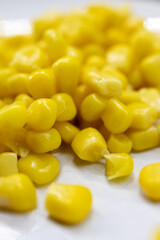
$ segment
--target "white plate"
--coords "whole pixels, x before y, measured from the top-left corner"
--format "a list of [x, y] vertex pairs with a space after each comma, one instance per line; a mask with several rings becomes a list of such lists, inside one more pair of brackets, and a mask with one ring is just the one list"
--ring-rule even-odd
[[[74, 155], [66, 151], [55, 154], [60, 161], [61, 172], [56, 181], [62, 183], [70, 183], [81, 184], [87, 186], [91, 189], [93, 196], [93, 209], [91, 214], [85, 221], [78, 225], [74, 226], [65, 226], [50, 220], [44, 206], [45, 194], [47, 188], [42, 188], [37, 190], [38, 196], [38, 206], [36, 210], [26, 214], [17, 214], [5, 212], [0, 212], [0, 240], [61, 240], [146, 240], [150, 238], [157, 226], [160, 226], [160, 204], [149, 201], [141, 194], [138, 183], [138, 178], [140, 170], [147, 164], [160, 161], [160, 148], [137, 154], [132, 154], [135, 165], [134, 173], [129, 177], [119, 182], [112, 182], [108, 183], [104, 173], [104, 164], [86, 164], [74, 159]], [[86, 5], [87, 2], [94, 2], [89, 0], [73, 1], [61, 0], [57, 1], [49, 0], [42, 1], [36, 0], [29, 0], [25, 1], [19, 0], [6, 0], [4, 1], [0, 0], [0, 11], [2, 19], [30, 18], [50, 8], [68, 9], [71, 7], [78, 7]], [[159, 2], [148, 1], [144, 2], [132, 2], [136, 13], [144, 17], [160, 17], [160, 6]]]

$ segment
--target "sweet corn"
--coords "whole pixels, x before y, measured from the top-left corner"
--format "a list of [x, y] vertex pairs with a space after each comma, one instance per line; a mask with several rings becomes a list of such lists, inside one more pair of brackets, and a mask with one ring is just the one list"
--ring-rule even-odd
[[142, 60], [141, 65], [141, 70], [146, 82], [149, 86], [160, 87], [160, 83], [159, 79], [160, 73], [160, 53], [157, 53], [150, 56], [148, 56]]
[[103, 56], [104, 54], [104, 50], [102, 46], [95, 43], [89, 43], [91, 44], [86, 44], [82, 49], [83, 54], [85, 59], [91, 55], [96, 55]]
[[72, 46], [68, 46], [67, 48], [67, 52], [66, 53], [68, 57], [72, 57], [76, 59], [81, 63], [83, 60], [83, 56], [81, 51], [77, 48]]
[[79, 131], [79, 129], [75, 126], [68, 122], [57, 122], [54, 124], [54, 128], [57, 129], [57, 130], [61, 136], [62, 140], [67, 143], [70, 144], [71, 144], [72, 141], [75, 136]]
[[53, 62], [61, 57], [63, 57], [66, 53], [66, 47], [67, 47], [65, 39], [61, 36], [58, 32], [51, 29], [50, 29], [46, 31], [44, 35], [44, 39], [46, 43], [46, 48], [49, 56], [52, 62]]
[[128, 74], [130, 72], [133, 62], [133, 54], [132, 49], [129, 45], [123, 44], [116, 44], [109, 49], [106, 54], [106, 58], [107, 64], [109, 64], [115, 67], [119, 70], [126, 74]]
[[26, 136], [26, 141], [28, 145], [31, 150], [32, 151], [36, 153], [46, 153], [50, 151], [52, 151], [58, 148], [61, 144], [61, 137], [59, 133], [56, 129], [52, 128], [52, 129], [40, 132], [32, 131], [28, 131], [28, 132]]
[[56, 94], [51, 98], [56, 102], [57, 106], [57, 119], [55, 120], [60, 121], [67, 121], [71, 120], [75, 117], [77, 112], [75, 104], [72, 98], [69, 94], [63, 93], [58, 93], [60, 94]]
[[6, 106], [0, 109], [0, 129], [19, 129], [23, 127], [25, 125], [27, 116], [27, 110], [24, 104], [14, 103], [13, 104]]
[[105, 109], [106, 105], [106, 99], [102, 96], [98, 94], [90, 94], [82, 101], [80, 109], [81, 111], [81, 115], [83, 119], [89, 122], [95, 121], [99, 119], [101, 119], [100, 118], [102, 114]]
[[130, 108], [133, 113], [133, 118], [131, 126], [131, 128], [140, 129], [142, 129], [143, 130], [148, 128], [156, 121], [157, 117], [158, 114], [156, 109], [148, 104], [144, 103], [140, 103], [136, 102], [128, 105], [129, 109]]
[[10, 68], [2, 68], [4, 69], [0, 69], [0, 97], [3, 98], [7, 96], [9, 96], [7, 82], [8, 82], [8, 78], [14, 74], [14, 70]]
[[142, 191], [146, 196], [152, 200], [156, 201], [160, 201], [160, 173], [159, 175], [160, 169], [160, 163], [158, 162], [159, 163], [155, 163], [148, 165], [141, 170], [139, 177], [139, 183]]
[[158, 130], [155, 126], [151, 126], [151, 127], [145, 130], [130, 130], [128, 133], [129, 138], [130, 138], [133, 144], [133, 150], [136, 151], [142, 151], [153, 148], [157, 147], [159, 143], [159, 134]]
[[109, 72], [105, 72], [105, 74], [97, 72], [98, 71], [88, 71], [85, 75], [83, 81], [88, 85], [96, 92], [102, 95], [104, 95], [112, 97], [119, 95], [121, 93], [123, 85], [121, 81], [117, 76], [117, 75], [112, 74]]
[[21, 94], [17, 95], [17, 97], [15, 99], [15, 101], [22, 102], [24, 103], [27, 108], [28, 108], [31, 103], [33, 102], [33, 97], [32, 99], [29, 95], [25, 94]]
[[50, 154], [30, 154], [26, 157], [22, 158], [19, 159], [18, 164], [18, 168], [20, 172], [25, 174], [35, 183], [41, 185], [47, 184], [54, 180], [57, 175], [59, 171], [59, 162], [57, 158]]
[[121, 95], [120, 95], [117, 97], [122, 103], [127, 104], [133, 103], [135, 102], [139, 102], [143, 101], [141, 99], [140, 93], [136, 91], [132, 90], [129, 91], [125, 90], [123, 91], [122, 91]]
[[13, 175], [5, 177], [1, 177], [0, 180], [0, 208], [8, 210], [20, 212], [24, 212], [32, 210], [36, 207], [36, 191], [34, 186], [31, 181], [26, 175], [22, 174], [13, 174]]
[[86, 59], [85, 64], [86, 66], [91, 68], [100, 69], [105, 65], [105, 61], [104, 57], [97, 55], [91, 55]]
[[132, 112], [127, 106], [122, 103], [117, 99], [109, 99], [106, 104], [106, 108], [103, 114], [102, 115], [102, 119], [106, 128], [112, 133], [118, 134], [116, 133], [122, 133], [128, 129], [131, 125], [133, 116]]
[[10, 65], [16, 69], [17, 71], [26, 73], [30, 73], [38, 69], [46, 66], [47, 64], [47, 57], [45, 53], [39, 48], [37, 46], [31, 45], [32, 46], [27, 46], [21, 49], [16, 52]]
[[29, 75], [24, 73], [17, 73], [13, 75], [8, 78], [7, 83], [7, 89], [10, 95], [12, 96], [16, 96], [17, 94], [24, 93], [28, 94], [27, 81], [29, 77]]
[[39, 99], [30, 104], [29, 108], [28, 106], [27, 124], [29, 127], [37, 131], [43, 131], [47, 130], [51, 128], [55, 122], [57, 117], [57, 105], [55, 101], [51, 99], [47, 99], [41, 98], [43, 99]]
[[104, 125], [105, 124], [100, 124], [100, 126], [98, 126], [98, 129], [99, 131], [102, 135], [107, 142], [109, 138], [111, 133], [110, 133]]
[[143, 77], [142, 73], [139, 66], [137, 67], [136, 65], [131, 71], [128, 77], [129, 83], [132, 85], [133, 89], [138, 89], [145, 85], [146, 85], [146, 84]]
[[71, 94], [73, 93], [75, 88], [77, 85], [79, 77], [80, 71], [80, 63], [77, 58], [71, 57], [67, 57], [67, 56], [57, 60], [53, 65], [53, 68], [57, 81], [58, 88], [59, 92], [65, 92]]
[[134, 165], [133, 160], [131, 156], [125, 153], [116, 153], [118, 154], [114, 153], [116, 154], [111, 154], [105, 155], [106, 163], [106, 173], [108, 180], [110, 180], [121, 177], [128, 176], [133, 171]]
[[5, 152], [0, 154], [0, 177], [5, 176], [7, 176], [18, 173], [17, 160], [17, 155], [15, 153]]
[[73, 140], [71, 145], [73, 150], [77, 155], [80, 159], [92, 162], [95, 162], [99, 160], [103, 157], [104, 154], [108, 153], [107, 149], [107, 145], [102, 135], [96, 129], [89, 127], [91, 128], [88, 128], [84, 129], [77, 133]]
[[92, 197], [91, 193], [89, 189], [83, 186], [78, 185], [56, 184], [54, 183], [49, 187], [46, 198], [46, 208], [49, 213], [51, 217], [61, 222], [69, 224], [75, 224], [80, 222], [85, 218], [86, 218], [89, 213], [91, 209], [92, 203]]
[[56, 82], [54, 74], [52, 69], [39, 69], [31, 73], [31, 74], [27, 82], [27, 85], [29, 93], [35, 98], [45, 98], [43, 97], [49, 98], [54, 94], [55, 94], [57, 90], [56, 89]]
[[128, 137], [126, 134], [111, 134], [107, 142], [108, 149], [110, 153], [130, 153], [131, 149], [132, 149], [132, 142]]

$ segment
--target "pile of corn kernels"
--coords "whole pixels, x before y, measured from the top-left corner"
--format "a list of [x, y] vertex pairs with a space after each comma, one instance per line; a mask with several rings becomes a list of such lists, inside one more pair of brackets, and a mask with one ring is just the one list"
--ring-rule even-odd
[[[157, 121], [160, 117], [160, 36], [145, 29], [143, 20], [133, 15], [128, 8], [112, 8], [108, 6], [95, 5], [81, 11], [75, 11], [68, 13], [52, 13], [44, 15], [33, 22], [33, 32], [29, 35], [22, 35], [11, 37], [0, 37], [0, 153], [0, 208], [20, 212], [30, 211], [36, 207], [36, 189], [34, 185], [44, 185], [53, 181], [59, 172], [59, 162], [53, 151], [59, 148], [62, 142], [71, 146], [75, 154], [83, 161], [96, 162], [104, 157], [106, 164], [106, 175], [109, 180], [129, 175], [133, 171], [134, 165], [133, 160], [129, 153], [133, 151], [143, 151], [159, 146], [160, 138], [160, 125]], [[92, 196], [90, 190], [83, 186], [52, 183], [48, 190], [46, 198], [46, 209], [53, 218], [62, 222], [73, 224], [81, 221], [90, 213], [92, 202]], [[160, 162], [145, 167], [140, 174], [139, 180], [142, 191], [151, 199], [160, 201]]]

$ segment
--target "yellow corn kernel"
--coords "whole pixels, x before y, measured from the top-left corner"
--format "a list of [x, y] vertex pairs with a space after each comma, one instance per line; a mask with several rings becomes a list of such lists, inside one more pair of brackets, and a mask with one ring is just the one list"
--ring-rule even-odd
[[156, 108], [158, 112], [159, 117], [160, 115], [160, 93], [158, 89], [154, 88], [143, 88], [139, 90], [139, 94], [142, 102], [146, 103]]
[[89, 127], [89, 128], [84, 129], [77, 133], [72, 142], [72, 148], [73, 150], [77, 155], [80, 159], [92, 162], [95, 162], [99, 160], [103, 157], [104, 154], [108, 153], [107, 149], [107, 145], [103, 137], [100, 133], [99, 131], [94, 128]]
[[16, 96], [15, 101], [19, 102], [23, 102], [27, 108], [33, 101], [33, 97], [32, 99], [29, 95], [25, 94], [20, 94]]
[[133, 55], [131, 47], [129, 45], [121, 44], [117, 44], [112, 47], [107, 51], [106, 58], [107, 63], [113, 66], [124, 73], [127, 74], [130, 72], [133, 62]]
[[86, 96], [87, 98], [87, 94], [88, 96], [92, 91], [89, 86], [86, 85], [86, 84], [82, 84], [78, 86], [77, 86], [74, 92], [73, 98], [76, 106], [78, 110], [79, 110], [81, 103]]
[[128, 135], [131, 140], [133, 144], [132, 148], [136, 151], [142, 151], [153, 148], [158, 146], [159, 142], [159, 133], [157, 128], [153, 126], [152, 125], [149, 129], [145, 130], [130, 130], [128, 133]]
[[31, 150], [32, 151], [36, 153], [46, 153], [54, 150], [58, 148], [61, 144], [61, 137], [59, 133], [56, 129], [52, 128], [52, 129], [45, 131], [40, 132], [32, 131], [28, 131], [27, 135], [26, 136], [26, 141], [28, 145]]
[[13, 104], [3, 107], [0, 110], [0, 129], [18, 129], [23, 128], [24, 124], [25, 125], [27, 117], [27, 110], [24, 104], [14, 103]]
[[145, 85], [146, 84], [143, 77], [141, 72], [139, 68], [140, 67], [135, 66], [137, 67], [133, 68], [128, 77], [129, 82], [132, 86], [134, 89], [138, 89]]
[[16, 52], [11, 63], [12, 68], [13, 67], [20, 72], [29, 73], [30, 73], [40, 68], [42, 68], [46, 66], [47, 64], [47, 57], [43, 51], [38, 47], [33, 45], [29, 46], [27, 46], [22, 48]]
[[23, 157], [27, 156], [29, 154], [29, 150], [27, 145], [26, 142], [25, 137], [26, 139], [27, 130], [23, 128], [22, 129], [10, 130], [3, 130], [1, 133], [1, 137], [0, 142], [3, 146], [4, 145], [10, 150], [17, 154], [18, 156]]
[[141, 63], [141, 70], [146, 82], [149, 86], [160, 87], [160, 83], [159, 79], [160, 73], [160, 53], [156, 53], [143, 59]]
[[32, 102], [28, 108], [27, 125], [31, 128], [37, 131], [44, 131], [49, 129], [52, 127], [56, 120], [57, 114], [57, 106], [54, 100], [42, 98], [42, 99], [35, 100], [33, 103]]
[[143, 130], [148, 128], [156, 121], [157, 117], [158, 114], [156, 109], [148, 104], [146, 103], [135, 102], [128, 105], [128, 107], [133, 113], [133, 118], [131, 126], [131, 128], [139, 129]]
[[82, 49], [83, 54], [85, 59], [91, 55], [96, 55], [103, 56], [104, 54], [104, 50], [102, 46], [98, 44], [94, 43], [92, 43], [84, 45], [84, 47]]
[[29, 77], [29, 75], [24, 73], [17, 73], [13, 75], [8, 78], [7, 83], [7, 88], [10, 95], [14, 96], [21, 93], [26, 93], [28, 94], [27, 82]]
[[0, 69], [0, 98], [5, 98], [3, 97], [9, 96], [7, 84], [8, 80], [8, 78], [14, 74], [14, 70], [10, 68], [2, 68], [4, 69]]
[[127, 34], [121, 29], [114, 27], [110, 28], [109, 28], [105, 34], [104, 36], [105, 38], [105, 43], [107, 47], [117, 44], [124, 43], [128, 42], [127, 41]]
[[61, 136], [62, 140], [67, 143], [70, 144], [71, 144], [72, 141], [75, 136], [79, 131], [79, 129], [75, 126], [68, 122], [57, 122], [54, 124], [54, 128], [57, 129], [57, 130]]
[[100, 118], [102, 114], [105, 109], [106, 105], [106, 99], [102, 96], [98, 94], [94, 93], [89, 95], [82, 101], [80, 109], [81, 111], [81, 117], [85, 120], [89, 122], [92, 122], [97, 120], [100, 119]]
[[131, 156], [125, 153], [117, 153], [113, 154], [109, 154], [105, 156], [106, 162], [106, 173], [108, 180], [110, 180], [121, 177], [128, 176], [133, 171], [134, 165], [133, 160]]
[[4, 98], [3, 99], [3, 106], [11, 105], [14, 101], [15, 100], [11, 97], [6, 97]]
[[5, 176], [7, 176], [18, 173], [17, 160], [17, 155], [14, 153], [9, 152], [5, 152], [0, 154], [0, 177]]
[[105, 61], [104, 57], [97, 55], [91, 55], [86, 59], [85, 64], [86, 66], [91, 68], [100, 69], [105, 65]]
[[68, 57], [72, 57], [76, 59], [79, 59], [77, 60], [81, 63], [83, 59], [83, 56], [81, 51], [77, 48], [72, 46], [68, 46], [67, 48], [67, 52], [66, 53]]
[[77, 85], [79, 77], [80, 71], [80, 63], [76, 58], [72, 57], [64, 57], [60, 59], [59, 59], [53, 64], [53, 68], [57, 82], [59, 92], [73, 93], [75, 88]]
[[107, 142], [108, 149], [110, 153], [130, 153], [130, 152], [132, 148], [132, 142], [126, 134], [111, 134]]
[[127, 104], [133, 103], [136, 102], [141, 102], [141, 100], [140, 93], [136, 91], [132, 90], [132, 91], [123, 90], [125, 91], [122, 91], [121, 95], [120, 95], [117, 97], [122, 103]]
[[24, 212], [32, 210], [36, 207], [36, 191], [34, 186], [30, 179], [25, 175], [23, 174], [14, 174], [14, 175], [3, 177], [0, 178], [0, 208], [8, 210], [20, 212]]
[[22, 158], [19, 159], [18, 164], [18, 168], [20, 172], [25, 174], [35, 183], [41, 185], [47, 184], [54, 180], [57, 175], [59, 171], [59, 162], [57, 158], [50, 154], [30, 154], [26, 157]]
[[160, 163], [158, 162], [159, 163], [155, 163], [145, 166], [141, 171], [139, 177], [139, 183], [142, 191], [146, 196], [152, 200], [156, 201], [160, 201], [160, 173], [159, 175], [160, 169]]
[[71, 120], [75, 117], [77, 112], [75, 104], [72, 98], [69, 94], [63, 93], [58, 93], [60, 94], [56, 94], [51, 98], [56, 102], [57, 106], [57, 121], [67, 121]]
[[61, 36], [58, 32], [51, 29], [50, 29], [46, 31], [44, 35], [44, 39], [46, 43], [46, 49], [49, 56], [52, 62], [53, 62], [58, 59], [66, 55], [66, 47], [67, 47], [65, 39]]
[[56, 93], [56, 82], [54, 74], [52, 69], [41, 69], [37, 70], [32, 73], [31, 74], [27, 82], [27, 85], [29, 93], [35, 98], [42, 98], [44, 97], [49, 98], [54, 94]]
[[75, 224], [85, 219], [89, 213], [91, 209], [92, 203], [92, 196], [90, 190], [86, 187], [78, 185], [61, 184], [55, 183], [49, 187], [46, 197], [46, 208], [52, 218], [61, 222], [69, 224]]
[[121, 81], [118, 77], [113, 74], [112, 74], [109, 72], [104, 74], [96, 71], [88, 71], [85, 75], [83, 81], [84, 79], [84, 83], [85, 83], [92, 88], [91, 89], [98, 93], [102, 95], [106, 95], [111, 97], [119, 95], [121, 93], [123, 85]]
[[156, 35], [150, 32], [145, 30], [141, 30], [141, 31], [136, 32], [133, 36], [131, 43], [134, 51], [136, 55], [136, 57], [141, 58], [142, 58], [152, 53], [156, 50], [156, 39], [157, 39]]
[[132, 111], [125, 105], [117, 99], [111, 99], [107, 101], [105, 110], [103, 114], [102, 115], [102, 119], [106, 128], [112, 133], [118, 134], [116, 133], [122, 133], [126, 131], [131, 125], [133, 116]]
[[107, 77], [109, 74], [111, 78], [111, 76], [120, 80], [122, 84], [122, 89], [124, 90], [126, 89], [128, 85], [128, 81], [126, 75], [121, 72], [114, 67], [112, 66], [105, 65], [101, 70], [101, 74], [102, 72], [105, 76], [105, 73]]

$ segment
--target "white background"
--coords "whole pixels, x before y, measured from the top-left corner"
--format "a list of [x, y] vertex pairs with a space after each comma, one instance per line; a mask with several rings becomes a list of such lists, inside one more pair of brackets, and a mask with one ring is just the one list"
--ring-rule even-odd
[[[0, 213], [0, 240], [77, 240], [146, 240], [151, 239], [152, 234], [159, 225], [160, 228], [160, 203], [154, 203], [149, 201], [141, 194], [138, 183], [138, 178], [140, 170], [146, 165], [151, 163], [160, 161], [160, 148], [154, 150], [132, 155], [135, 165], [134, 173], [127, 178], [118, 181], [108, 182], [104, 173], [104, 163], [90, 164], [84, 163], [75, 158], [76, 157], [65, 148], [63, 152], [55, 154], [60, 161], [61, 171], [56, 180], [56, 182], [81, 184], [87, 186], [91, 189], [93, 196], [93, 210], [87, 219], [79, 225], [73, 226], [64, 226], [49, 219], [44, 207], [45, 194], [47, 187], [38, 189], [38, 206], [36, 210], [26, 214], [18, 214], [3, 212]], [[89, 2], [94, 2], [85, 0], [78, 1], [74, 0], [70, 1], [64, 0], [55, 1], [51, 0], [45, 0], [41, 1], [35, 0], [0, 0], [0, 18], [5, 19], [32, 18], [48, 9], [54, 8], [67, 9], [84, 6]], [[160, 4], [152, 1], [138, 2], [132, 4], [136, 13], [144, 17], [160, 17]], [[119, 1], [114, 2], [119, 4]]]

